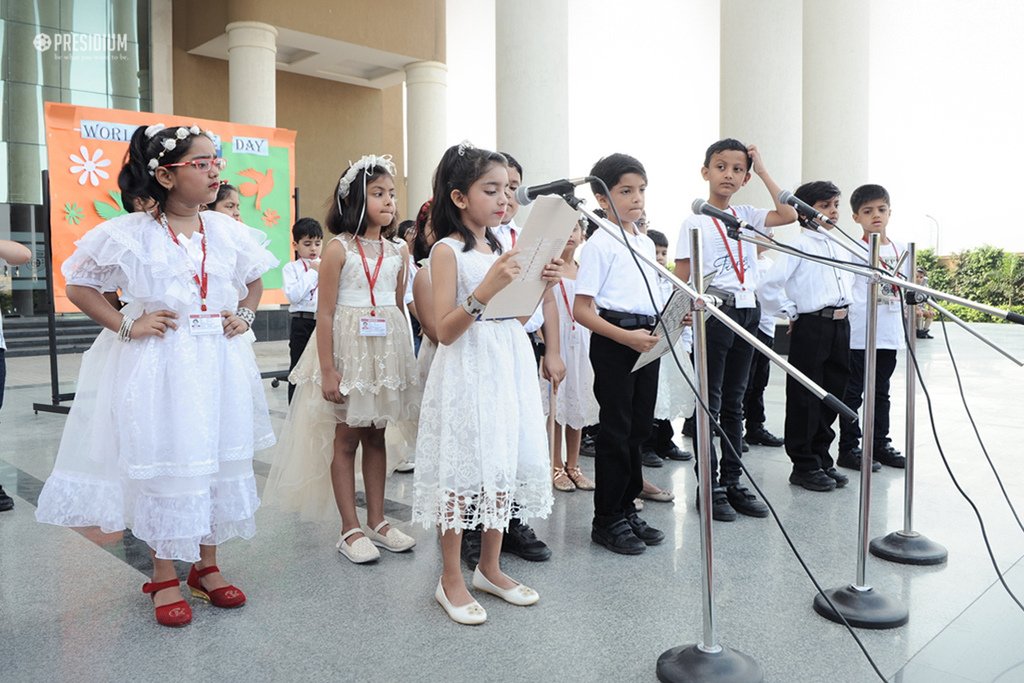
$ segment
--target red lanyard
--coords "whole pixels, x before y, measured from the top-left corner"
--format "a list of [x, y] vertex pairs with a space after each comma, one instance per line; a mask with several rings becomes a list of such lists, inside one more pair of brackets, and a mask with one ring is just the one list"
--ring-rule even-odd
[[559, 286], [561, 291], [562, 297], [566, 307], [567, 312], [572, 324], [571, 328], [574, 332], [575, 328], [575, 320], [572, 309], [570, 305], [565, 286], [562, 280], [559, 280]]
[[517, 240], [516, 231], [511, 228], [510, 227], [510, 232], [511, 244], [512, 248], [515, 248], [516, 242]]
[[[303, 265], [305, 273], [309, 271], [309, 267], [304, 258], [299, 260]], [[318, 287], [318, 283], [310, 290], [310, 298], [311, 300], [314, 296]]]
[[375, 309], [376, 305], [374, 291], [374, 287], [378, 278], [384, 257], [384, 243], [382, 237], [380, 241], [380, 253], [373, 274], [371, 276], [366, 256], [361, 244], [360, 238], [356, 235], [355, 239], [358, 250], [360, 254], [364, 271], [369, 285], [371, 304], [371, 316], [375, 316]]
[[[743, 259], [743, 246], [742, 241], [738, 241], [738, 248], [739, 264], [734, 256], [729, 244], [727, 237], [721, 226], [716, 218], [711, 217], [720, 235], [727, 252], [729, 258], [733, 269], [742, 288], [745, 278], [745, 263]], [[734, 216], [738, 216], [731, 206], [730, 210]]]
[[[200, 270], [198, 274], [193, 270], [193, 279], [198, 286], [201, 299], [201, 311], [207, 311], [206, 300], [208, 289], [208, 278], [205, 267], [207, 254], [207, 244], [204, 225], [200, 214], [199, 219], [199, 226], [198, 230], [201, 236], [201, 242], [202, 256]], [[182, 246], [177, 237], [167, 222], [166, 215], [161, 212], [161, 223], [166, 227], [171, 238], [176, 245]], [[191, 263], [191, 256], [185, 248], [186, 253]]]

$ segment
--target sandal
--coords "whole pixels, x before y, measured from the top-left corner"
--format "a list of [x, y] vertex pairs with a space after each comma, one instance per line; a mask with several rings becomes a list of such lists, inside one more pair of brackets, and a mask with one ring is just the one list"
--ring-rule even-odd
[[556, 490], [567, 492], [574, 491], [577, 487], [564, 468], [553, 468], [553, 485]]
[[[182, 600], [155, 608], [155, 617], [158, 624], [170, 627], [182, 627], [190, 623], [192, 619], [192, 612], [189, 604], [183, 598]], [[179, 586], [180, 581], [176, 578], [171, 580], [156, 583], [148, 582], [143, 585], [142, 592], [149, 594], [155, 603], [155, 593], [165, 589]]]
[[242, 606], [246, 601], [246, 596], [241, 590], [234, 586], [230, 585], [208, 591], [202, 586], [201, 577], [220, 571], [216, 565], [212, 565], [200, 570], [193, 564], [188, 577], [187, 582], [193, 596], [210, 603], [215, 607], [224, 608], [236, 608]]
[[589, 491], [595, 490], [596, 486], [595, 482], [582, 473], [581, 469], [577, 466], [566, 470], [568, 476], [578, 489]]

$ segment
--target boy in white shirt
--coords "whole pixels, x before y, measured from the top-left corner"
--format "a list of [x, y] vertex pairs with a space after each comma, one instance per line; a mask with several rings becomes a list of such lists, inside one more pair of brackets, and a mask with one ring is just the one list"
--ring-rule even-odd
[[[759, 284], [759, 296], [766, 307], [790, 320], [790, 341], [789, 362], [817, 384], [835, 396], [842, 397], [849, 378], [850, 312], [852, 278], [846, 272], [824, 264], [781, 253]], [[809, 490], [824, 492], [845, 486], [849, 479], [837, 471], [829, 451], [836, 434], [831, 427], [838, 414], [792, 378], [787, 378], [786, 392], [785, 445], [793, 467], [789, 482]], [[808, 254], [836, 260], [846, 260], [845, 251], [816, 229], [818, 224], [800, 215], [801, 232], [789, 245]], [[800, 186], [795, 193], [797, 197], [834, 221], [838, 219], [840, 190], [830, 181], [816, 181]], [[822, 229], [831, 230], [832, 226], [824, 223]]]
[[[32, 258], [32, 252], [24, 245], [8, 240], [0, 240], [0, 264], [4, 263], [17, 266], [27, 264]], [[0, 408], [2, 408], [4, 396], [4, 389], [6, 378], [6, 346], [3, 332], [2, 319], [2, 311], [0, 311]], [[15, 501], [0, 487], [0, 511], [7, 511], [13, 509]]]
[[[875, 399], [873, 434], [873, 469], [880, 463], [897, 468], [905, 468], [905, 457], [892, 447], [889, 437], [890, 379], [895, 369], [898, 350], [905, 348], [903, 315], [900, 299], [901, 291], [886, 282], [879, 285], [877, 316]], [[889, 195], [883, 186], [869, 184], [856, 188], [850, 199], [854, 219], [863, 229], [863, 240], [867, 242], [871, 233], [878, 233], [881, 239], [880, 258], [886, 270], [893, 272], [905, 251], [905, 246], [889, 239], [886, 232], [891, 213]], [[864, 388], [866, 306], [869, 283], [866, 277], [857, 275], [853, 285], [850, 312], [850, 374], [843, 398], [844, 403], [856, 412], [862, 404]], [[840, 420], [840, 433], [838, 466], [860, 470], [862, 453], [860, 442], [862, 435], [858, 421]], [[909, 277], [908, 265], [904, 264], [901, 275]]]
[[[282, 271], [284, 292], [289, 301], [290, 323], [289, 349], [290, 353], [289, 373], [295, 367], [315, 329], [315, 319], [318, 300], [318, 275], [323, 238], [323, 228], [314, 218], [300, 218], [292, 227], [293, 246], [297, 258], [284, 266]], [[288, 384], [288, 402], [290, 403], [296, 386]]]
[[[634, 373], [632, 369], [640, 354], [653, 348], [659, 337], [653, 333], [661, 300], [658, 272], [641, 261], [639, 269], [628, 249], [602, 229], [597, 229], [584, 245], [580, 254], [573, 311], [576, 322], [592, 331], [590, 357], [595, 374], [594, 393], [600, 407], [600, 429], [596, 436], [594, 510], [591, 540], [618, 554], [635, 555], [664, 540], [664, 533], [647, 525], [638, 515], [634, 503], [644, 486], [640, 450], [651, 431], [659, 377], [659, 361], [652, 362]], [[639, 160], [624, 154], [613, 154], [598, 161], [589, 174], [601, 179], [608, 187], [592, 181], [591, 188], [597, 200], [613, 222], [619, 220], [629, 246], [655, 260], [655, 244], [633, 225], [643, 213], [647, 180], [646, 172]]]
[[[742, 446], [743, 424], [743, 401], [754, 348], [716, 319], [709, 317], [706, 322], [708, 393], [710, 415], [721, 424], [723, 441], [728, 440], [733, 449], [723, 448], [721, 472], [719, 477], [717, 454], [711, 444], [712, 502], [712, 518], [721, 521], [734, 521], [737, 512], [754, 517], [767, 517], [768, 507], [739, 482], [742, 471], [739, 461]], [[677, 242], [675, 274], [684, 281], [690, 278], [690, 227], [700, 229], [704, 272], [714, 272], [715, 276], [708, 291], [722, 299], [721, 309], [754, 336], [760, 319], [760, 309], [755, 295], [758, 277], [756, 248], [728, 237], [726, 227], [716, 219], [701, 215], [692, 215], [684, 221]], [[730, 207], [732, 196], [749, 181], [751, 170], [759, 176], [772, 197], [777, 198], [780, 189], [767, 173], [756, 146], [745, 146], [736, 139], [725, 139], [712, 144], [706, 152], [701, 176], [709, 183], [709, 204], [728, 212], [757, 229], [769, 228], [793, 222], [796, 218], [796, 210], [775, 200], [775, 209], [769, 210], [745, 205]]]

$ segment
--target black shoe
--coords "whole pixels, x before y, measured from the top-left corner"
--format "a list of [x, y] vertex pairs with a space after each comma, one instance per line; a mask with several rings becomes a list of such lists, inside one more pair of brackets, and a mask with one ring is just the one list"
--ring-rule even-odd
[[589, 457], [594, 457], [596, 452], [594, 439], [591, 435], [586, 435], [581, 438], [580, 454]]
[[891, 445], [887, 444], [881, 447], [876, 447], [873, 456], [874, 464], [881, 464], [896, 468], [904, 469], [906, 466], [906, 459], [896, 450]]
[[674, 444], [672, 444], [671, 448], [659, 454], [661, 458], [677, 461], [687, 461], [693, 459], [693, 454], [688, 451], [684, 451]]
[[744, 439], [748, 444], [757, 445], [761, 445], [771, 447], [780, 447], [784, 445], [784, 440], [768, 432], [762, 425], [752, 429], [747, 429]]
[[726, 495], [729, 503], [735, 511], [748, 516], [763, 518], [769, 515], [769, 508], [746, 488], [737, 484], [726, 486]]
[[647, 546], [644, 541], [636, 536], [629, 522], [625, 519], [621, 519], [607, 526], [592, 524], [591, 540], [618, 554], [631, 555], [637, 555], [645, 552]]
[[650, 450], [641, 452], [641, 460], [643, 466], [654, 468], [659, 468], [663, 466], [662, 459], [653, 451]]
[[818, 469], [811, 471], [800, 471], [794, 470], [789, 477], [789, 482], [794, 485], [800, 486], [810, 491], [827, 492], [836, 489], [836, 481], [832, 478], [823, 470]]
[[696, 431], [695, 420], [694, 418], [685, 418], [683, 426], [681, 432], [683, 435], [692, 439], [695, 438]]
[[626, 516], [626, 519], [635, 536], [649, 546], [663, 543], [665, 536], [663, 532], [650, 526], [634, 512], [634, 513]]
[[922, 330], [918, 330], [916, 333], [916, 339], [932, 339], [933, 337], [929, 332]]
[[463, 535], [461, 547], [461, 558], [466, 567], [471, 569], [475, 569], [479, 563], [481, 550], [482, 538], [482, 532], [477, 529], [469, 529], [462, 531]]
[[834, 466], [824, 471], [826, 475], [833, 479], [835, 482], [835, 488], [842, 488], [846, 486], [849, 480], [846, 476], [838, 472]]
[[525, 560], [537, 562], [549, 560], [551, 556], [551, 551], [545, 543], [537, 538], [536, 534], [526, 523], [511, 524], [503, 536], [501, 552], [511, 553]]
[[[861, 469], [862, 451], [859, 447], [849, 451], [840, 451], [835, 463], [840, 467], [859, 471]], [[881, 464], [877, 461], [872, 463], [872, 471], [878, 472], [881, 468]]]
[[12, 510], [14, 506], [14, 502], [12, 498], [0, 487], [0, 512]]
[[746, 440], [747, 439], [741, 439], [741, 453], [745, 453], [749, 452], [749, 445]]
[[[712, 489], [712, 519], [719, 521], [734, 521], [737, 517], [737, 513], [730, 504], [724, 488], [716, 487]], [[700, 507], [699, 489], [698, 489], [695, 502], [695, 506], [699, 511]]]

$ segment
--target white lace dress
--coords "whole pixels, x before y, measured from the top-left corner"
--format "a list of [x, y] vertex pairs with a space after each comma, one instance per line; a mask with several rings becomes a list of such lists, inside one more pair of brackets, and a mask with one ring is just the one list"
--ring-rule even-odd
[[[658, 393], [654, 413], [654, 419], [665, 420], [673, 420], [691, 415], [695, 406], [695, 396], [690, 386], [681, 374], [671, 353], [667, 353], [660, 358]], [[677, 341], [675, 347], [676, 354], [684, 371], [695, 386], [695, 379], [693, 366], [689, 354], [692, 344], [692, 332], [688, 327]]]
[[[188, 314], [199, 308], [198, 288], [191, 278], [200, 266], [202, 252], [199, 232], [175, 245], [167, 231], [147, 213], [134, 213], [100, 224], [76, 243], [77, 249], [61, 269], [68, 284], [121, 292], [125, 314], [136, 318], [146, 312], [168, 308], [178, 313], [179, 329], [123, 344], [114, 332], [103, 330], [83, 358], [77, 388], [52, 473], [39, 496], [36, 516], [39, 521], [69, 527], [97, 526], [109, 534], [128, 528], [155, 550], [158, 558], [198, 562], [200, 544], [217, 545], [233, 537], [251, 538], [255, 532], [254, 514], [259, 505], [252, 465], [253, 452], [275, 443], [264, 392], [251, 344], [239, 336], [193, 336], [188, 330]], [[202, 212], [207, 238], [208, 307], [210, 311], [235, 310], [247, 286], [278, 262], [264, 247], [266, 236], [218, 212]]]
[[[556, 285], [552, 291], [558, 308], [560, 340], [560, 355], [566, 367], [566, 376], [558, 388], [555, 417], [556, 423], [576, 429], [598, 423], [599, 407], [593, 391], [594, 373], [589, 356], [590, 340], [590, 330], [574, 322], [571, 313], [575, 295], [575, 279], [563, 278], [560, 286]], [[542, 391], [545, 413], [548, 414], [548, 402], [549, 382], [542, 380]]]
[[[396, 423], [414, 422], [418, 416], [421, 388], [407, 320], [396, 304], [396, 289], [401, 269], [404, 264], [399, 245], [389, 240], [364, 240], [347, 234], [332, 238], [341, 241], [347, 252], [342, 269], [333, 324], [334, 361], [342, 377], [340, 389], [346, 400], [336, 404], [323, 399], [317, 337], [314, 333], [288, 380], [297, 386], [290, 406], [264, 494], [268, 503], [299, 512], [305, 520], [337, 520], [338, 514], [330, 477], [330, 468], [334, 455], [335, 426], [340, 423], [355, 427], [387, 427], [390, 462], [397, 445], [391, 434]], [[372, 310], [387, 323], [387, 336], [363, 336], [359, 334], [359, 319], [370, 315]], [[369, 286], [355, 239], [360, 239], [371, 274], [383, 247], [385, 255], [373, 290], [377, 306], [371, 307]], [[394, 438], [403, 441], [397, 432]]]
[[[439, 345], [430, 368], [423, 396], [417, 440], [413, 519], [428, 527], [438, 524], [443, 530], [472, 528], [479, 524], [492, 529], [506, 529], [511, 517], [522, 519], [547, 516], [552, 505], [547, 442], [533, 352], [521, 323], [514, 319], [499, 321], [477, 321], [451, 345]], [[464, 301], [482, 280], [498, 256], [474, 250], [463, 253], [463, 242], [448, 238], [438, 241], [454, 251], [458, 270], [456, 301]]]

